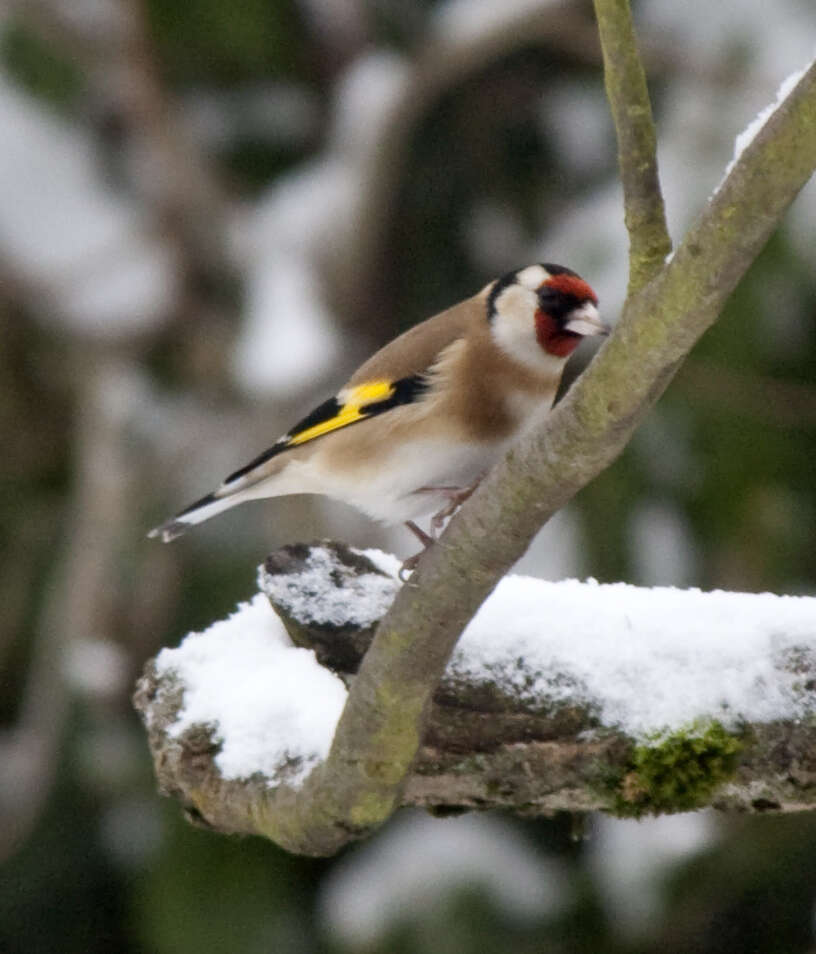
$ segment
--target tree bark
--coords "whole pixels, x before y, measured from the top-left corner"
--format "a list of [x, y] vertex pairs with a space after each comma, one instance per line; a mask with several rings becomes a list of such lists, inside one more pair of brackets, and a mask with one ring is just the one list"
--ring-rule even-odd
[[[755, 724], [726, 732], [715, 715], [695, 727], [648, 743], [638, 742], [599, 718], [597, 708], [570, 702], [559, 704], [500, 691], [493, 682], [467, 682], [447, 674], [433, 693], [427, 726], [398, 803], [440, 812], [503, 808], [530, 815], [602, 810], [625, 816], [670, 812], [708, 806], [737, 811], [798, 810], [816, 804], [816, 718]], [[151, 660], [138, 687], [135, 703], [145, 721], [161, 790], [179, 799], [193, 821], [227, 833], [267, 834], [268, 804], [280, 782], [257, 773], [247, 780], [223, 779], [214, 761], [219, 749], [212, 726], [195, 725], [178, 737], [169, 732], [183, 703], [184, 688], [175, 676], [159, 672]], [[313, 649], [319, 662], [352, 684], [378, 621], [356, 622], [325, 611], [324, 595], [307, 605], [291, 588], [315, 551], [320, 551], [324, 577], [320, 591], [342, 597], [345, 590], [348, 608], [354, 610], [353, 578], [380, 571], [364, 556], [340, 544], [298, 545], [283, 548], [266, 561], [260, 584], [297, 646]], [[780, 676], [793, 666], [804, 683], [811, 683], [812, 711], [816, 716], [816, 651], [780, 658]], [[555, 678], [575, 678], [566, 672], [551, 674]], [[332, 599], [332, 606], [342, 605], [343, 599]]]

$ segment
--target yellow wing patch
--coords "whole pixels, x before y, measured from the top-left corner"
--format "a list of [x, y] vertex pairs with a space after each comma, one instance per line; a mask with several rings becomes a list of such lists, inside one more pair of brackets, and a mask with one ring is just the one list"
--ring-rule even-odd
[[341, 390], [336, 396], [329, 399], [314, 410], [271, 447], [227, 478], [222, 486], [223, 490], [233, 491], [236, 482], [245, 478], [250, 481], [263, 478], [252, 473], [272, 458], [292, 447], [297, 446], [368, 417], [388, 411], [397, 406], [411, 403], [421, 398], [428, 386], [425, 376], [421, 373], [394, 381], [375, 380]]
[[344, 390], [338, 394], [338, 410], [334, 415], [292, 435], [286, 444], [292, 446], [305, 443], [332, 431], [353, 423], [367, 416], [361, 409], [367, 405], [387, 400], [395, 394], [395, 385], [391, 382], [386, 380], [370, 381]]

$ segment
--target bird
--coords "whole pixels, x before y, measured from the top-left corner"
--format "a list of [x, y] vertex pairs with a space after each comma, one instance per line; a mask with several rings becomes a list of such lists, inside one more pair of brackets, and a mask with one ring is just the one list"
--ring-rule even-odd
[[[424, 549], [404, 563], [403, 570], [412, 569], [422, 552], [435, 541], [443, 525], [524, 430], [552, 407], [566, 361], [584, 337], [609, 334], [609, 327], [600, 319], [597, 296], [588, 283], [571, 269], [553, 264], [532, 264], [506, 274], [486, 285], [481, 291], [404, 332], [365, 361], [338, 392], [308, 414], [266, 450], [229, 475], [220, 486], [149, 532], [148, 536], [169, 542], [193, 526], [245, 501], [303, 493], [321, 494], [354, 506], [369, 517], [389, 525], [404, 524], [418, 538]], [[429, 533], [416, 521], [430, 516]]]

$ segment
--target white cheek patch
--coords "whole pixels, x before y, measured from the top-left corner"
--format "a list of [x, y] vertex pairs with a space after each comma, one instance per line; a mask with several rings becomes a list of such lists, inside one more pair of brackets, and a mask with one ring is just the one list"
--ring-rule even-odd
[[495, 302], [495, 319], [515, 323], [525, 326], [532, 324], [538, 305], [538, 297], [534, 290], [515, 283], [506, 287], [497, 298]]
[[[495, 304], [495, 314], [491, 323], [491, 329], [495, 342], [506, 354], [526, 367], [538, 373], [554, 373], [561, 366], [562, 360], [546, 353], [540, 345], [536, 337], [535, 322], [535, 314], [538, 307], [538, 297], [534, 291], [517, 283], [507, 287], [498, 297]], [[529, 272], [535, 269], [544, 270], [537, 266], [530, 266], [524, 272]]]
[[517, 277], [517, 282], [526, 288], [535, 291], [551, 276], [541, 265], [531, 265], [518, 272]]
[[531, 290], [518, 284], [512, 284], [502, 291], [495, 303], [495, 311], [492, 321], [492, 332], [497, 343], [507, 352], [517, 358], [533, 347], [537, 347], [535, 336], [535, 313], [538, 306], [537, 295]]

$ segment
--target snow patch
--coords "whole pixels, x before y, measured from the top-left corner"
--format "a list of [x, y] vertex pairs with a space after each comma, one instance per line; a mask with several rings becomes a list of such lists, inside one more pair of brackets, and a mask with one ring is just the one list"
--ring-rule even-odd
[[326, 757], [347, 693], [340, 679], [318, 665], [313, 652], [295, 647], [265, 596], [259, 593], [248, 603], [242, 603], [230, 618], [215, 623], [204, 632], [189, 634], [178, 648], [161, 650], [155, 661], [159, 674], [174, 674], [184, 688], [183, 706], [169, 732], [175, 738], [194, 725], [210, 725], [221, 748], [214, 761], [224, 778], [232, 779], [248, 778], [257, 772], [274, 781], [285, 765], [289, 783], [299, 784], [315, 764]]
[[381, 572], [398, 580], [398, 575], [403, 562], [394, 555], [375, 548], [370, 548], [361, 551]]
[[596, 711], [603, 725], [616, 727], [635, 738], [681, 729], [698, 719], [716, 718], [732, 728], [742, 721], [763, 722], [800, 717], [806, 702], [797, 688], [802, 676], [783, 671], [782, 660], [802, 647], [816, 651], [816, 598], [674, 589], [669, 587], [641, 588], [622, 583], [608, 584], [570, 580], [554, 583], [512, 575], [504, 579], [465, 630], [447, 672], [465, 680], [496, 682], [503, 689], [531, 699], [583, 704]]
[[[363, 628], [373, 625], [383, 616], [390, 606], [400, 586], [394, 575], [384, 576], [378, 573], [365, 573], [357, 575], [338, 561], [329, 550], [312, 547], [304, 568], [300, 567], [292, 574], [268, 573], [262, 565], [259, 569], [259, 584], [266, 593], [274, 593], [276, 603], [284, 605], [291, 616], [299, 620], [309, 620], [320, 625], [351, 625]], [[378, 551], [366, 551], [366, 555], [377, 553], [379, 563], [390, 567], [385, 572], [391, 573], [391, 560]]]
[[[734, 154], [732, 159], [727, 166], [723, 177], [723, 181], [730, 173], [740, 158], [742, 154], [750, 145], [767, 122], [785, 100], [813, 64], [814, 58], [807, 65], [787, 76], [778, 87], [775, 102], [765, 107], [735, 139]], [[722, 181], [718, 189], [722, 186]]]
[[[816, 653], [816, 598], [652, 588], [571, 580], [555, 583], [512, 575], [503, 580], [466, 629], [448, 667], [447, 678], [494, 682], [503, 691], [531, 701], [583, 705], [595, 713], [603, 726], [614, 727], [637, 740], [685, 728], [698, 719], [718, 719], [728, 727], [800, 718], [813, 709], [812, 695], [802, 688], [802, 670]], [[184, 704], [170, 733], [176, 737], [193, 725], [210, 725], [221, 747], [216, 763], [225, 778], [246, 778], [260, 771], [275, 784], [285, 772], [287, 781], [297, 785], [327, 753], [347, 695], [341, 680], [317, 664], [313, 652], [294, 647], [265, 596], [258, 594], [231, 617], [185, 639], [178, 649], [164, 649], [157, 658], [158, 672], [174, 672], [184, 689]], [[373, 624], [387, 610], [399, 585], [392, 575], [363, 574], [341, 589], [333, 579], [339, 563], [324, 551], [313, 550], [307, 570], [291, 576], [267, 576], [263, 583], [286, 587], [295, 614], [329, 623]], [[379, 553], [373, 558], [390, 573], [398, 569], [398, 560]]]

